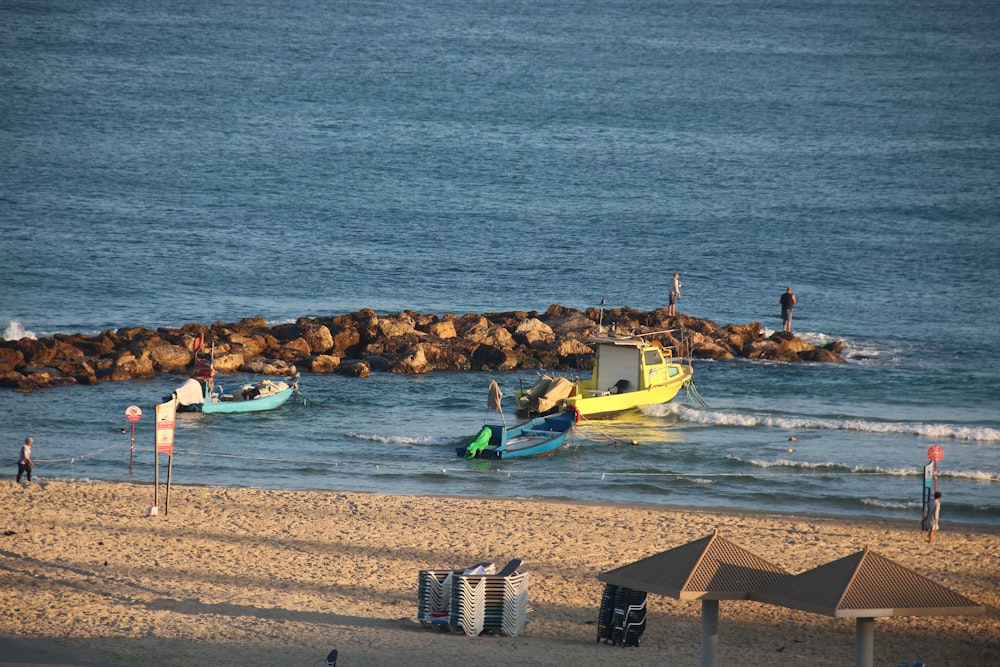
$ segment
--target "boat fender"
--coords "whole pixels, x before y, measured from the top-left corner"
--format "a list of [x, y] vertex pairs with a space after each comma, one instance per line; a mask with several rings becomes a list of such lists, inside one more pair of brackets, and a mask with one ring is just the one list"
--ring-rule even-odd
[[568, 405], [566, 409], [573, 412], [574, 418], [574, 424], [578, 424], [580, 422], [581, 416], [580, 410], [574, 405]]

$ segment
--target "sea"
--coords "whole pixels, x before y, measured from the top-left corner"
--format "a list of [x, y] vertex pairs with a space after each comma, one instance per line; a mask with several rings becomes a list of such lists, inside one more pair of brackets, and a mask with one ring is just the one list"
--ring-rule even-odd
[[[537, 371], [378, 373], [364, 379], [304, 372], [298, 401], [274, 412], [242, 415], [179, 415], [173, 459], [154, 455], [154, 408], [185, 379], [180, 375], [22, 393], [0, 389], [0, 480], [13, 480], [23, 437], [34, 437], [35, 480], [111, 480], [171, 484], [457, 496], [471, 502], [520, 497], [603, 503], [630, 506], [789, 512], [809, 515], [910, 521], [919, 531], [926, 467], [936, 446], [943, 452], [932, 482], [943, 493], [942, 527], [1000, 524], [1000, 5], [993, 0], [659, 0], [185, 1], [0, 0], [0, 330], [4, 339], [267, 318], [269, 325], [360, 311], [451, 314], [543, 311], [550, 306], [652, 309], [666, 306], [670, 275], [681, 273], [680, 312], [726, 325], [759, 322], [767, 333], [781, 329], [779, 295], [790, 285], [797, 297], [792, 330], [815, 345], [843, 340], [845, 364], [693, 359], [695, 395], [575, 428], [566, 447], [548, 458], [466, 462], [454, 449], [487, 419], [488, 382], [496, 379], [504, 393], [505, 419], [515, 423], [513, 392], [534, 382]], [[232, 374], [219, 383], [234, 386], [254, 378]], [[138, 423], [124, 416], [133, 404], [143, 411]]]

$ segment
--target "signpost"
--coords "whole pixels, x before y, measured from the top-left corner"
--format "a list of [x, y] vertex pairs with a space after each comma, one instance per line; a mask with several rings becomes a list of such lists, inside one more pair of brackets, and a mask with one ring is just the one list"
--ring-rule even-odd
[[168, 455], [168, 467], [164, 508], [164, 515], [168, 514], [170, 484], [171, 480], [176, 407], [176, 402], [173, 400], [156, 406], [155, 465], [154, 504], [150, 515], [155, 515], [158, 504], [159, 470], [159, 456], [162, 452]]
[[129, 469], [132, 473], [135, 448], [135, 426], [142, 416], [142, 411], [138, 406], [132, 405], [126, 409], [125, 414], [126, 418], [131, 424], [130, 465]]

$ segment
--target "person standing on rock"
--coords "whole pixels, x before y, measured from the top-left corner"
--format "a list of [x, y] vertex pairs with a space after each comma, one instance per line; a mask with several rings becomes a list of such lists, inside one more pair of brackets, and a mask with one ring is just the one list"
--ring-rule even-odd
[[670, 284], [669, 297], [668, 316], [676, 316], [676, 304], [680, 297], [680, 288], [682, 283], [679, 279], [679, 272], [675, 272]]
[[780, 296], [781, 314], [783, 325], [783, 331], [791, 333], [792, 321], [792, 314], [793, 308], [797, 301], [791, 287], [787, 287], [785, 292]]
[[16, 480], [19, 484], [23, 475], [26, 475], [27, 482], [31, 482], [33, 463], [31, 459], [31, 450], [33, 443], [33, 437], [27, 437], [20, 451], [18, 462], [18, 471], [16, 476]]

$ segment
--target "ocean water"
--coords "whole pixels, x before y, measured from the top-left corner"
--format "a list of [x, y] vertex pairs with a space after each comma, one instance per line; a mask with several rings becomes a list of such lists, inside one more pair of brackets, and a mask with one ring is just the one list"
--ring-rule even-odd
[[[844, 366], [695, 360], [695, 383], [708, 408], [686, 397], [610, 421], [581, 424], [567, 449], [544, 459], [489, 463], [458, 460], [452, 447], [482, 424], [489, 380], [497, 378], [508, 400], [534, 373], [433, 373], [419, 377], [377, 374], [365, 379], [305, 374], [302, 402], [265, 415], [180, 417], [172, 479], [189, 484], [567, 499], [899, 518], [919, 522], [923, 466], [930, 446], [943, 447], [937, 486], [944, 495], [942, 522], [1000, 524], [1000, 168], [1000, 5], [984, 0], [893, 2], [804, 1], [430, 2], [50, 2], [0, 4], [0, 321], [4, 338], [266, 317], [271, 324], [358, 310], [452, 313], [544, 310], [548, 305], [653, 308], [665, 305], [669, 275], [682, 273], [681, 312], [727, 324], [758, 321], [769, 330], [780, 328], [778, 296], [790, 284], [798, 295], [794, 331], [811, 342], [846, 341]], [[152, 410], [183, 378], [52, 389], [30, 395], [0, 391], [1, 479], [13, 479], [18, 448], [25, 434], [35, 436], [38, 479], [154, 480]], [[141, 406], [131, 471], [132, 437], [123, 411]]]

